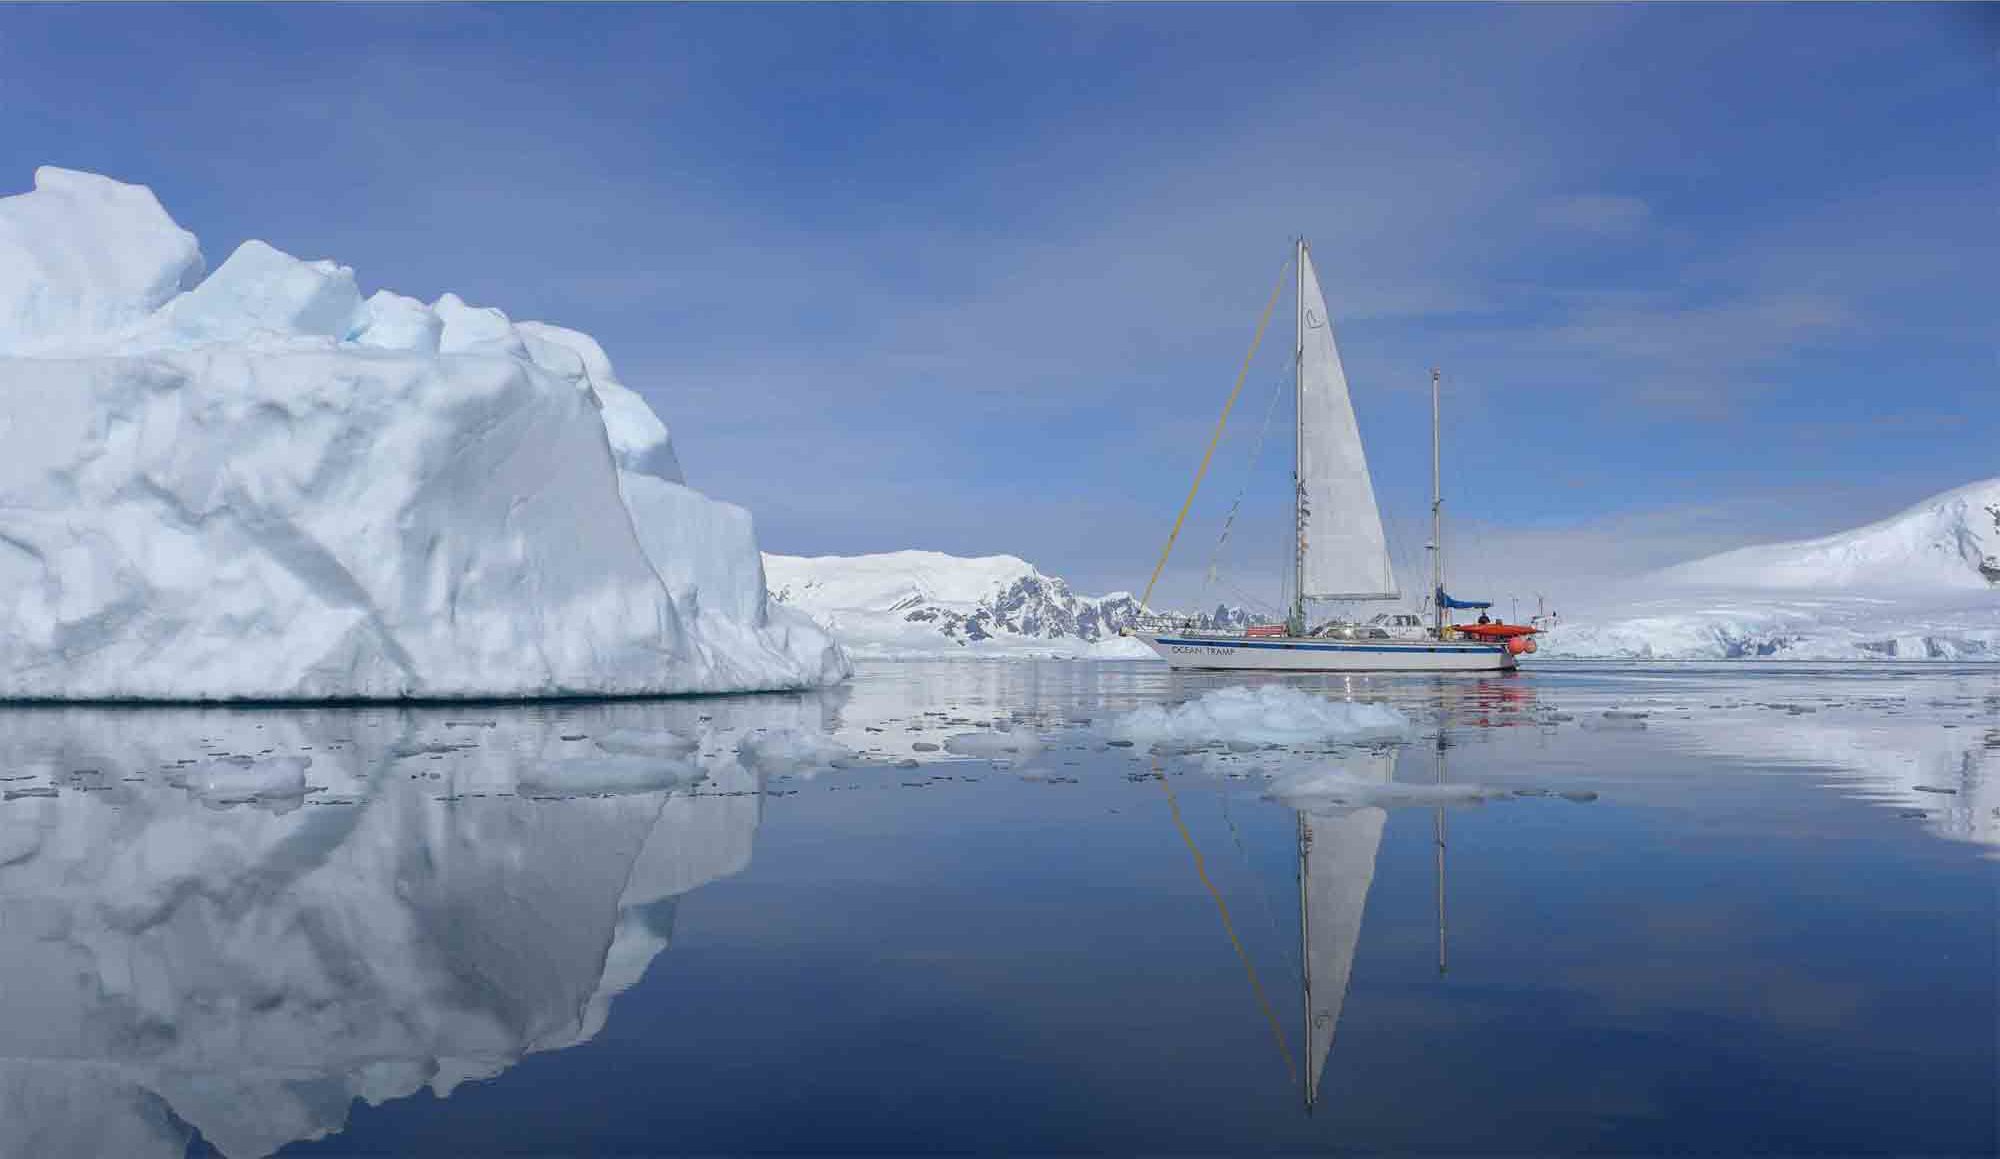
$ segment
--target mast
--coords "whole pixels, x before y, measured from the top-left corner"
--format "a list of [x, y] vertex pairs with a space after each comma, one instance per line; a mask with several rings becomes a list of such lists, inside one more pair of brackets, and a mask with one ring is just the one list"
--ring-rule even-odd
[[[1447, 828], [1444, 808], [1439, 804], [1434, 812], [1435, 877], [1438, 938], [1437, 968], [1440, 976], [1446, 975], [1447, 967], [1446, 885], [1445, 879], [1447, 840]], [[1447, 741], [1442, 721], [1436, 743], [1435, 764], [1435, 782], [1441, 786], [1444, 779], [1444, 752]]]
[[1295, 813], [1298, 839], [1302, 990], [1304, 1023], [1302, 1042], [1305, 1051], [1304, 1094], [1305, 1107], [1308, 1113], [1312, 1112], [1316, 1095], [1314, 1072], [1312, 1025], [1309, 881], [1310, 831], [1307, 827], [1304, 810]]
[[1433, 367], [1432, 376], [1433, 428], [1433, 538], [1432, 542], [1433, 560], [1434, 635], [1442, 639], [1444, 623], [1444, 610], [1442, 600], [1444, 571], [1441, 520], [1440, 417], [1440, 371]]
[[1303, 473], [1304, 394], [1303, 379], [1305, 276], [1306, 243], [1302, 235], [1296, 240], [1295, 335], [1294, 360], [1295, 392], [1295, 489], [1294, 600], [1288, 632], [1302, 637], [1307, 631], [1304, 588], [1305, 540], [1306, 516], [1303, 508], [1305, 491]]

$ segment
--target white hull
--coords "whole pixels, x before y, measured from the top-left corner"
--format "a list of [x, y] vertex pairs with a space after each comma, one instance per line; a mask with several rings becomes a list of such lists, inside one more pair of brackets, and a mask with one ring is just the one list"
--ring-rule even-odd
[[1505, 671], [1517, 668], [1516, 658], [1503, 644], [1426, 640], [1404, 641], [1391, 640], [1353, 641], [1288, 637], [1266, 638], [1220, 637], [1166, 633], [1140, 633], [1135, 635], [1176, 669], [1246, 670], [1319, 672], [1392, 671]]

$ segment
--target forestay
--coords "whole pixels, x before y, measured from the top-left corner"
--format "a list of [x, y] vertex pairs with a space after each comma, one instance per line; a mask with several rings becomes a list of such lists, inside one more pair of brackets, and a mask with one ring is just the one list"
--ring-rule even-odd
[[1395, 599], [1398, 593], [1370, 475], [1324, 299], [1308, 251], [1300, 247], [1300, 361], [1298, 415], [1299, 428], [1301, 593], [1309, 599]]

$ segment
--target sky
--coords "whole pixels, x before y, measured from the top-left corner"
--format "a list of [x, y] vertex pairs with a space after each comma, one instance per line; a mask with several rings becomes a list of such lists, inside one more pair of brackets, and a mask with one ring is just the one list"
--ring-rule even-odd
[[[467, 300], [589, 331], [670, 426], [691, 484], [753, 510], [766, 549], [806, 555], [915, 548], [1021, 555], [1087, 592], [1143, 586], [1296, 235], [1314, 247], [1405, 590], [1420, 591], [1429, 480], [1428, 368], [1445, 372], [1445, 483], [1454, 588], [1504, 598], [1580, 587], [1747, 542], [1830, 533], [2000, 470], [2000, 9], [1993, 6], [1438, 6], [1412, 6], [29, 6], [0, 7], [0, 194], [26, 190], [42, 163], [148, 184], [216, 266], [245, 238], [352, 266], [363, 288]], [[1162, 603], [1271, 598], [1289, 558], [1289, 308], [1280, 307], [1161, 588]], [[1223, 514], [1240, 498], [1242, 515], [1218, 553]]]

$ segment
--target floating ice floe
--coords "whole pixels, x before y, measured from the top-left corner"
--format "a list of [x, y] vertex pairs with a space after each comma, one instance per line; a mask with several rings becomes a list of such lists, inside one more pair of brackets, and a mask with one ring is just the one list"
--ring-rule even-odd
[[824, 733], [795, 729], [750, 732], [738, 742], [738, 754], [744, 766], [767, 773], [817, 770], [854, 757], [853, 751]]
[[1026, 732], [991, 730], [958, 733], [948, 737], [943, 742], [943, 751], [952, 755], [1013, 762], [1020, 762], [1030, 759], [1042, 751], [1044, 744], [1038, 737]]
[[291, 756], [260, 759], [244, 758], [226, 758], [202, 762], [178, 777], [189, 791], [209, 804], [222, 805], [262, 801], [294, 800], [306, 794], [305, 772], [312, 762], [310, 757]]
[[1195, 699], [1171, 706], [1147, 705], [1114, 717], [1103, 729], [1112, 739], [1141, 744], [1176, 746], [1237, 743], [1286, 745], [1404, 739], [1411, 734], [1411, 722], [1402, 712], [1385, 704], [1330, 700], [1283, 684], [1235, 685], [1210, 691]]

